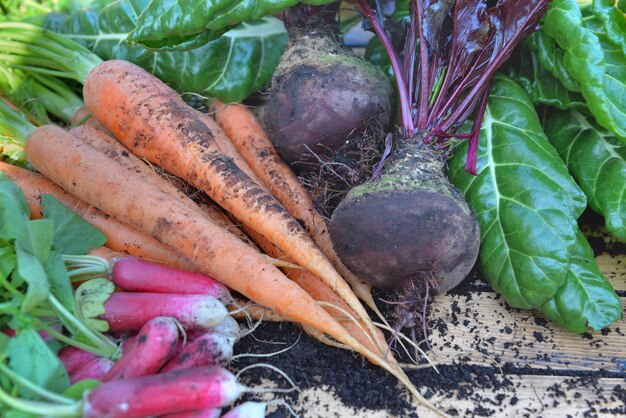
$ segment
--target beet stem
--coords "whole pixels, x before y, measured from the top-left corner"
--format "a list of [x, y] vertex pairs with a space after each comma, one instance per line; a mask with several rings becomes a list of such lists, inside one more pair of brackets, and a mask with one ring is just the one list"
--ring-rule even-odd
[[405, 133], [409, 137], [413, 137], [415, 130], [411, 114], [411, 103], [409, 97], [407, 88], [402, 73], [399, 58], [392, 45], [389, 37], [381, 24], [377, 19], [373, 10], [366, 0], [356, 0], [357, 4], [372, 26], [377, 35], [381, 41], [390, 59], [391, 65], [397, 82], [401, 113], [401, 120]]
[[[429, 71], [428, 62], [429, 56], [423, 30], [423, 24], [420, 24], [418, 28], [420, 52], [420, 97], [418, 106], [418, 119], [417, 128], [421, 131], [426, 131], [428, 121], [429, 99], [428, 101], [431, 88], [429, 81]], [[413, 4], [417, 14], [417, 19], [419, 22], [423, 22], [423, 13], [421, 0], [414, 0]]]

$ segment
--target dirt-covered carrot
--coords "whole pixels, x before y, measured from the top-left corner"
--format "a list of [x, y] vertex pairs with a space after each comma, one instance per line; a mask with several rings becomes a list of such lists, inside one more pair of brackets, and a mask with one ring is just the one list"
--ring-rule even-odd
[[[104, 62], [93, 69], [86, 78], [83, 92], [86, 107], [133, 152], [192, 184], [209, 195], [217, 203], [242, 222], [263, 235], [293, 258], [295, 262], [320, 277], [353, 309], [371, 332], [376, 333], [368, 315], [349, 287], [322, 253], [313, 243], [299, 223], [263, 188], [243, 173], [230, 159], [219, 153], [213, 134], [176, 92], [146, 71], [128, 62], [112, 60]], [[167, 103], [168, 112], [161, 111]]]
[[152, 237], [139, 231], [127, 224], [121, 222], [73, 196], [40, 174], [6, 163], [0, 162], [0, 171], [16, 182], [24, 194], [29, 205], [31, 215], [36, 218], [41, 217], [41, 206], [40, 201], [43, 194], [50, 194], [95, 227], [104, 233], [107, 238], [106, 246], [113, 250], [130, 254], [140, 257], [169, 264], [187, 270], [195, 270], [194, 266], [186, 259]]
[[79, 107], [72, 117], [68, 122], [73, 126], [89, 126], [110, 135], [112, 134], [83, 106]]
[[179, 326], [176, 320], [170, 317], [158, 317], [148, 321], [141, 329], [137, 335], [132, 346], [129, 350], [125, 350], [115, 364], [102, 379], [103, 382], [119, 379], [150, 375], [158, 372], [168, 361], [173, 355], [176, 350], [179, 337]]
[[328, 229], [327, 221], [318, 213], [307, 191], [291, 169], [279, 155], [261, 124], [247, 107], [237, 104], [225, 104], [215, 98], [211, 106], [211, 113], [219, 125], [224, 131], [247, 163], [263, 183], [294, 217], [302, 222], [304, 227], [323, 253], [333, 264], [337, 270], [351, 285], [355, 294], [371, 308], [378, 311], [371, 295], [371, 288], [352, 273], [341, 261], [334, 250]]

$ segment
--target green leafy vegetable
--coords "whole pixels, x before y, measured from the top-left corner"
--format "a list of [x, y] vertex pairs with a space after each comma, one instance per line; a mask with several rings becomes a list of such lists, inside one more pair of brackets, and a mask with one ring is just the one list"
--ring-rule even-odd
[[[243, 22], [257, 20], [264, 16], [278, 13], [287, 8], [301, 2], [297, 0], [166, 0], [155, 2], [149, 2], [138, 16], [136, 26], [128, 36], [129, 40], [139, 43], [148, 48], [155, 49], [168, 49], [172, 48], [185, 49], [195, 48], [217, 38], [227, 31]], [[329, 3], [334, 0], [310, 0], [304, 2], [312, 4], [320, 4]]]
[[76, 289], [75, 296], [77, 305], [82, 317], [95, 329], [104, 332], [109, 331], [109, 324], [105, 321], [97, 318], [105, 314], [104, 304], [115, 290], [115, 286], [111, 281], [104, 279], [93, 279], [83, 283]]
[[586, 109], [586, 103], [580, 94], [570, 91], [541, 64], [535, 50], [524, 47], [518, 47], [516, 53], [508, 66], [508, 75], [516, 80], [525, 90], [535, 104], [551, 105], [563, 110], [568, 109]]
[[593, 15], [603, 23], [604, 31], [608, 39], [616, 45], [621, 47], [623, 54], [626, 55], [626, 17], [623, 12], [618, 9], [615, 5], [615, 0], [593, 0], [592, 7]]
[[[69, 387], [69, 379], [63, 365], [55, 354], [42, 339], [40, 335], [35, 331], [31, 329], [25, 329], [9, 340], [6, 350], [9, 360], [9, 366], [11, 370], [35, 384], [43, 388], [54, 392], [59, 393]], [[21, 395], [28, 398], [36, 398], [32, 392], [24, 389], [20, 389]]]
[[464, 168], [466, 152], [464, 147], [456, 153], [450, 162], [449, 178], [464, 194], [477, 216], [481, 227], [481, 247], [479, 263], [485, 277], [496, 291], [502, 294], [510, 305], [522, 308], [536, 308], [552, 298], [564, 282], [568, 273], [577, 229], [576, 219], [586, 207], [586, 198], [568, 173], [564, 164], [545, 136], [532, 103], [522, 88], [509, 78], [496, 76], [494, 82], [480, 132], [476, 176], [469, 175]]
[[0, 173], [0, 244], [3, 241], [7, 242], [25, 234], [25, 222], [30, 218], [30, 212], [26, 201], [18, 186], [14, 182], [10, 180], [2, 173]]
[[593, 251], [580, 229], [577, 233], [577, 242], [571, 266], [565, 282], [553, 298], [538, 308], [547, 318], [572, 332], [581, 333], [585, 332], [588, 327], [597, 330], [607, 327], [622, 317], [621, 301], [606, 278], [602, 275], [595, 261]]
[[619, 48], [621, 59], [613, 52], [609, 41], [599, 39], [598, 34], [586, 28], [581, 10], [575, 0], [552, 0], [543, 19], [544, 23], [542, 29], [547, 35], [551, 36], [564, 51], [563, 60], [563, 66], [580, 85], [580, 90], [588, 105], [589, 109], [600, 125], [608, 129], [620, 138], [626, 140], [626, 97], [624, 93], [625, 83], [623, 62], [624, 58]]
[[618, 240], [626, 241], [626, 144], [618, 140], [609, 132], [596, 125], [593, 119], [579, 112], [553, 112], [546, 119], [545, 126], [546, 134], [567, 165], [571, 173], [587, 196], [591, 208], [605, 217], [607, 230], [613, 234]]
[[267, 85], [287, 43], [286, 33], [283, 24], [277, 19], [268, 16], [256, 22], [245, 22], [230, 30], [218, 39], [190, 51], [155, 52], [127, 42], [127, 36], [136, 24], [138, 15], [150, 4], [149, 0], [120, 0], [111, 3], [99, 12], [86, 9], [74, 13], [59, 27], [59, 31], [85, 46], [104, 59], [122, 59], [130, 61], [142, 67], [179, 91], [219, 97], [224, 102], [243, 100], [253, 92], [261, 89]]
[[65, 254], [80, 255], [86, 254], [93, 249], [103, 245], [106, 241], [105, 235], [68, 208], [52, 196], [48, 194], [44, 194], [41, 199], [42, 213], [45, 218], [54, 221], [54, 239], [53, 244], [54, 248]]
[[45, 271], [43, 266], [39, 259], [31, 253], [23, 249], [20, 241], [16, 241], [15, 246], [15, 250], [17, 262], [17, 267], [15, 273], [24, 281], [28, 284], [26, 296], [22, 304], [22, 312], [28, 312], [38, 306], [41, 302], [46, 301], [49, 295], [49, 285]]

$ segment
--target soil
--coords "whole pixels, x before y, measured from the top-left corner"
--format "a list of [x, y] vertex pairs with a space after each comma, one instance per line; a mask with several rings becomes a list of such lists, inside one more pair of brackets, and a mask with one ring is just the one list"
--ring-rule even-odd
[[[393, 377], [350, 352], [326, 346], [309, 337], [291, 323], [264, 323], [251, 335], [241, 340], [236, 346], [237, 353], [271, 353], [293, 345], [287, 352], [268, 358], [243, 358], [232, 365], [235, 370], [254, 363], [265, 362], [279, 368], [289, 376], [300, 389], [323, 388], [344, 405], [353, 408], [357, 418], [359, 410], [384, 411], [388, 416], [413, 418], [418, 416], [408, 398]], [[543, 394], [542, 403], [549, 406], [570, 405], [582, 396], [575, 388], [583, 386], [593, 388], [597, 398], [586, 401], [587, 409], [581, 416], [597, 416], [601, 414], [621, 415], [626, 413], [626, 373], [617, 373], [599, 369], [593, 371], [544, 369], [528, 367], [520, 367], [494, 359], [502, 368], [470, 364], [461, 356], [455, 364], [438, 366], [439, 373], [430, 368], [406, 372], [412, 381], [426, 398], [453, 393], [457, 399], [471, 400], [472, 408], [450, 409], [446, 411], [450, 416], [470, 417], [498, 416], [521, 401], [514, 395], [518, 382], [514, 377], [532, 375], [563, 376], [563, 380], [552, 386]], [[473, 311], [456, 302], [451, 305], [451, 313], [448, 324], [442, 320], [430, 321], [431, 332], [445, 334], [449, 325], [468, 323], [473, 319]], [[262, 380], [274, 382], [278, 386], [287, 387], [288, 383], [275, 372], [268, 369], [256, 369], [242, 374], [242, 381], [249, 386], [260, 385]], [[474, 273], [450, 293], [470, 300], [475, 292], [489, 292], [491, 287]], [[596, 253], [625, 254], [624, 244], [607, 242], [593, 236], [590, 240]], [[532, 333], [529, 340], [510, 343], [509, 349], [513, 352], [521, 348], [522, 344], [543, 343], [550, 340], [550, 331]], [[494, 344], [495, 338], [484, 338], [477, 334], [472, 342], [473, 348], [489, 354], [489, 346]], [[280, 395], [303, 417], [311, 416], [304, 410], [298, 410], [298, 393]], [[621, 378], [625, 383], [608, 390], [599, 384], [599, 379], [604, 377]], [[588, 212], [584, 217], [586, 226], [595, 231], [602, 223], [602, 219]], [[284, 408], [279, 408], [267, 416], [274, 418], [289, 417], [289, 412]], [[595, 340], [591, 334], [582, 334], [581, 339], [592, 346]], [[329, 417], [333, 416], [332, 406], [320, 405], [319, 410], [327, 410]], [[509, 326], [503, 325], [499, 332], [507, 334], [514, 332]], [[535, 323], [540, 326], [548, 324], [545, 319], [536, 316]], [[540, 410], [527, 412], [529, 417], [542, 415]], [[606, 408], [607, 402], [617, 402], [618, 407]], [[602, 335], [621, 330], [602, 330]], [[385, 294], [381, 293], [375, 296], [385, 298]]]

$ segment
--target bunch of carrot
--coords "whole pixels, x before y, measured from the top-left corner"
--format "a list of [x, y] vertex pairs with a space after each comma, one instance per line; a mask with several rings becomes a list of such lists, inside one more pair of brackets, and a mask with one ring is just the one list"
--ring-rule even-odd
[[[175, 91], [144, 70], [128, 62], [116, 60], [104, 62], [72, 41], [30, 25], [0, 23], [0, 37], [10, 48], [5, 60], [12, 68], [74, 79], [84, 84], [83, 95], [86, 111], [90, 116], [84, 124], [67, 131], [53, 125], [31, 126], [25, 118], [5, 118], [11, 122], [2, 133], [23, 144], [26, 161], [41, 174], [28, 172], [18, 175], [16, 169], [3, 164], [3, 171], [14, 178], [34, 203], [45, 189], [106, 234], [111, 249], [209, 275], [258, 304], [289, 320], [299, 323], [322, 341], [354, 350], [394, 375], [419, 399], [428, 405], [393, 358], [381, 333], [373, 324], [359, 298], [375, 309], [369, 289], [345, 268], [333, 251], [325, 221], [316, 211], [306, 191], [287, 165], [280, 159], [259, 123], [246, 107], [214, 103], [213, 117], [201, 114], [188, 106]], [[212, 204], [200, 206], [154, 171], [152, 164], [192, 185], [223, 209], [218, 209]], [[39, 213], [34, 206], [30, 212]]]

